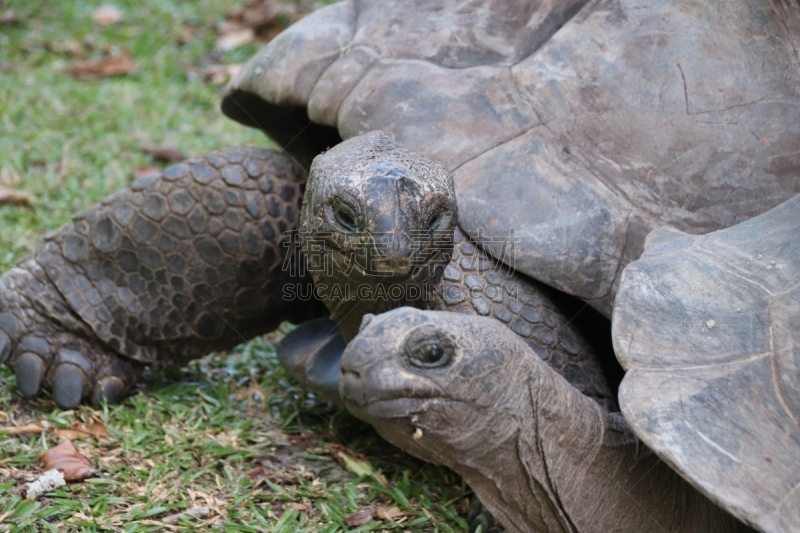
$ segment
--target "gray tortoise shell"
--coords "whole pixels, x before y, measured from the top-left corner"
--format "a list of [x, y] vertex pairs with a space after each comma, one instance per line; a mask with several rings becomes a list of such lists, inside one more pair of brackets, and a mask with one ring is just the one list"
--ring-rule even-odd
[[648, 239], [645, 255], [625, 268], [613, 313], [613, 335], [616, 354], [627, 372], [620, 388], [620, 403], [624, 416], [640, 438], [700, 490], [744, 521], [764, 531], [795, 531], [800, 521], [800, 195], [761, 215], [736, 226], [702, 236], [693, 236], [672, 230], [657, 230]]
[[[254, 125], [243, 105], [306, 108], [311, 122], [335, 127], [344, 139], [378, 128], [419, 153], [444, 162], [455, 174], [462, 228], [474, 238], [482, 227], [488, 236], [506, 236], [512, 228], [518, 240], [512, 266], [533, 277], [583, 299], [608, 315], [622, 268], [642, 252], [645, 236], [654, 228], [667, 224], [690, 233], [703, 233], [736, 224], [776, 206], [800, 190], [800, 147], [797, 38], [800, 33], [800, 6], [789, 1], [739, 0], [724, 2], [690, 2], [678, 0], [516, 1], [395, 0], [379, 2], [347, 0], [317, 11], [284, 32], [249, 61], [229, 85], [222, 108], [233, 117]], [[280, 117], [270, 133], [291, 145], [292, 135], [281, 138]], [[502, 241], [486, 242], [489, 251], [500, 256]]]

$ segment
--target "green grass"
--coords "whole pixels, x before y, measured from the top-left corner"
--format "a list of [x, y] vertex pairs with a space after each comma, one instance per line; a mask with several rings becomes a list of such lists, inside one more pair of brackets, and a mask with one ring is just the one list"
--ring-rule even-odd
[[[76, 440], [77, 449], [94, 461], [100, 476], [62, 488], [35, 501], [19, 499], [19, 487], [43, 472], [37, 455], [58, 441], [53, 432], [24, 436], [0, 435], [0, 531], [163, 531], [163, 518], [193, 507], [209, 506], [210, 516], [172, 526], [168, 530], [191, 531], [219, 528], [232, 531], [463, 531], [465, 522], [456, 512], [464, 496], [459, 479], [445, 470], [421, 463], [387, 446], [369, 428], [294, 386], [277, 364], [271, 344], [257, 339], [228, 354], [215, 354], [169, 375], [150, 375], [138, 393], [119, 406], [60, 412], [46, 396], [27, 403], [14, 394], [14, 378], [7, 369], [0, 370], [0, 427], [36, 421], [63, 428], [72, 421], [98, 414], [115, 437], [111, 441]], [[41, 236], [67, 222], [72, 215], [133, 181], [133, 169], [156, 164], [139, 150], [146, 145], [171, 144], [190, 156], [227, 145], [266, 145], [264, 136], [225, 119], [218, 110], [222, 88], [187, 75], [213, 49], [214, 29], [232, 3], [220, 0], [114, 0], [125, 16], [124, 23], [103, 28], [94, 25], [90, 13], [103, 2], [63, 0], [0, 0], [0, 14], [12, 7], [20, 23], [0, 26], [0, 185], [30, 194], [33, 207], [0, 206], [0, 271], [4, 271], [35, 247]], [[87, 59], [99, 58], [104, 52], [127, 50], [137, 67], [126, 77], [80, 82], [64, 72], [75, 62], [63, 49], [70, 42], [81, 43]], [[325, 450], [330, 443], [340, 443], [367, 455], [372, 465], [390, 480], [386, 488], [371, 477], [356, 477], [338, 466]], [[374, 506], [397, 507], [405, 513], [402, 523], [374, 520], [360, 527], [348, 527], [344, 519], [361, 509]], [[258, 48], [250, 45], [222, 55], [222, 63], [241, 63]]]

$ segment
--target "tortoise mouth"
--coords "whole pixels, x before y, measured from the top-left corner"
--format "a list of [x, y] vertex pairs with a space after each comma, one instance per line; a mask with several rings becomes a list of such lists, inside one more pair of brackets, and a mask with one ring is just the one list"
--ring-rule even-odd
[[361, 403], [345, 398], [345, 404], [348, 410], [355, 416], [365, 421], [380, 420], [390, 420], [407, 419], [412, 422], [416, 422], [415, 418], [433, 411], [439, 411], [445, 407], [463, 403], [458, 401], [442, 397], [406, 398], [382, 399]]

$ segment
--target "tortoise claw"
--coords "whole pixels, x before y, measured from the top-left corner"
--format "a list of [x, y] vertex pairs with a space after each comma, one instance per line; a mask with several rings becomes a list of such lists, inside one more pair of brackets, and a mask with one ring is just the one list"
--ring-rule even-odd
[[84, 372], [79, 368], [72, 364], [61, 364], [56, 371], [52, 389], [53, 398], [56, 404], [62, 409], [72, 409], [79, 405], [82, 399], [86, 382]]
[[[33, 398], [44, 390], [49, 390], [56, 405], [62, 409], [73, 409], [84, 401], [90, 401], [96, 405], [100, 404], [104, 398], [110, 403], [118, 402], [124, 399], [143, 369], [143, 365], [126, 359], [100, 346], [71, 335], [55, 335], [50, 334], [39, 336], [46, 344], [41, 346], [28, 342], [28, 346], [38, 347], [41, 353], [56, 353], [55, 357], [48, 358], [28, 350], [13, 351], [8, 364], [15, 371], [18, 387], [25, 398]], [[4, 341], [0, 330], [0, 342]]]
[[40, 391], [41, 383], [45, 373], [45, 364], [39, 356], [30, 352], [25, 352], [18, 357], [15, 367], [15, 372], [18, 386], [24, 397], [28, 398], [32, 398]]
[[12, 346], [10, 338], [4, 331], [0, 330], [0, 364], [5, 363], [12, 351]]
[[126, 396], [128, 392], [128, 388], [122, 380], [115, 376], [106, 376], [98, 381], [94, 388], [94, 392], [91, 399], [91, 403], [95, 406], [101, 405], [104, 399], [108, 404], [121, 402]]

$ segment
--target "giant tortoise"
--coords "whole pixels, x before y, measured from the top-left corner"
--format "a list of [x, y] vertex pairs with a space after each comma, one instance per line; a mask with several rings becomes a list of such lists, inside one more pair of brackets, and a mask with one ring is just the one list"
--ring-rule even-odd
[[[166, 169], [158, 178], [139, 181], [50, 236], [38, 250], [0, 278], [0, 359], [15, 368], [21, 390], [28, 396], [50, 387], [58, 404], [71, 407], [84, 398], [121, 399], [145, 364], [175, 364], [270, 329], [282, 320], [300, 321], [326, 314], [317, 298], [286, 298], [285, 288], [311, 279], [300, 268], [318, 243], [348, 259], [355, 252], [384, 262], [377, 273], [362, 270], [312, 269], [318, 286], [323, 274], [378, 286], [425, 272], [432, 284], [451, 282], [469, 290], [503, 286], [496, 269], [518, 280], [523, 292], [495, 292], [497, 299], [467, 296], [399, 297], [363, 305], [340, 299], [325, 299], [346, 340], [355, 334], [362, 314], [408, 304], [497, 317], [581, 390], [610, 405], [609, 390], [590, 348], [559, 301], [537, 279], [580, 298], [608, 316], [623, 267], [641, 253], [648, 230], [665, 223], [692, 234], [739, 223], [786, 200], [798, 191], [795, 31], [799, 8], [793, 4], [750, 0], [720, 3], [621, 1], [420, 3], [347, 1], [319, 10], [288, 30], [255, 56], [230, 84], [221, 107], [229, 117], [264, 130], [284, 147], [284, 153], [255, 149], [225, 149]], [[337, 388], [338, 355], [344, 346], [317, 320], [304, 341], [287, 347], [289, 365], [297, 364], [297, 353], [320, 356], [301, 368], [307, 376], [325, 360], [321, 381], [307, 380], [324, 392]], [[338, 142], [378, 128], [413, 150], [408, 157], [387, 138], [374, 133], [318, 158], [310, 172], [325, 194], [310, 186], [300, 200], [311, 159]], [[302, 232], [299, 248], [291, 231], [312, 221], [312, 214], [330, 226]], [[452, 169], [452, 186], [431, 189], [431, 175], [445, 173]], [[452, 214], [458, 198], [458, 219], [427, 212], [429, 199], [438, 194], [440, 214]], [[512, 264], [505, 248], [512, 230], [517, 240]], [[445, 164], [420, 166], [418, 154]], [[436, 232], [452, 232], [455, 238], [440, 244]], [[355, 174], [347, 176], [347, 166], [368, 160]], [[392, 200], [375, 195], [395, 184]], [[318, 352], [308, 339], [327, 343]]]
[[609, 413], [568, 385], [507, 330], [484, 318], [402, 308], [374, 317], [366, 316], [360, 334], [348, 345], [341, 363], [340, 385], [348, 410], [375, 426], [387, 440], [418, 456], [448, 466], [459, 472], [509, 531], [586, 532], [722, 532], [750, 530], [732, 516], [764, 532], [800, 531], [800, 391], [797, 386], [800, 348], [800, 195], [766, 213], [730, 228], [699, 237], [664, 228], [648, 236], [644, 256], [624, 269], [614, 308], [614, 345], [627, 372], [620, 389], [621, 413]]
[[[177, 363], [272, 328], [281, 320], [302, 320], [325, 314], [318, 301], [282, 298], [295, 248], [288, 232], [299, 225], [301, 193], [310, 159], [339, 141], [378, 127], [424, 156], [442, 161], [453, 173], [461, 227], [470, 239], [462, 245], [476, 260], [454, 259], [448, 281], [479, 287], [489, 281], [488, 260], [507, 260], [504, 235], [516, 235], [513, 269], [583, 299], [608, 316], [622, 267], [640, 254], [648, 230], [665, 223], [690, 234], [729, 226], [773, 207], [797, 192], [797, 58], [795, 38], [799, 9], [796, 4], [750, 0], [711, 3], [616, 0], [584, 2], [418, 2], [342, 2], [317, 11], [286, 31], [255, 56], [229, 85], [221, 109], [232, 118], [259, 127], [284, 146], [284, 154], [254, 149], [222, 150], [166, 170], [156, 181], [134, 183], [131, 189], [78, 217], [1, 279], [0, 358], [15, 367], [23, 393], [32, 395], [56, 382], [56, 402], [69, 407], [84, 398], [121, 398], [145, 363]], [[567, 316], [553, 303], [542, 286], [530, 286], [545, 297], [510, 303], [456, 295], [445, 304], [506, 321], [588, 392], [598, 380], [596, 368], [577, 373], [570, 357], [595, 368]], [[330, 347], [319, 360], [296, 360], [310, 344], [291, 345], [286, 360], [307, 376], [322, 367], [308, 383], [335, 392], [337, 352], [344, 344], [315, 331]], [[396, 300], [379, 307], [362, 306], [339, 320], [347, 339], [354, 334], [361, 314], [413, 302]], [[386, 262], [383, 273], [402, 276], [402, 258]], [[441, 262], [431, 269], [434, 282], [442, 273]], [[428, 246], [447, 253], [450, 245]]]

